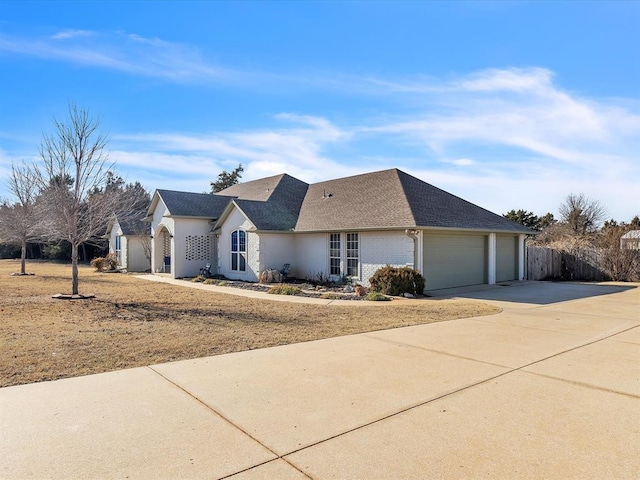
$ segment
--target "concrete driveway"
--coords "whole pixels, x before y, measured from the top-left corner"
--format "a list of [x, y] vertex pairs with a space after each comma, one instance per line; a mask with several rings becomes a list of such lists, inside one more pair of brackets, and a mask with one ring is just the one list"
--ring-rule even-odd
[[248, 479], [533, 478], [640, 478], [640, 288], [554, 283], [526, 283], [500, 287], [453, 292], [458, 296], [496, 303], [505, 310], [498, 314], [159, 365], [71, 379], [0, 389], [0, 478], [218, 478]]

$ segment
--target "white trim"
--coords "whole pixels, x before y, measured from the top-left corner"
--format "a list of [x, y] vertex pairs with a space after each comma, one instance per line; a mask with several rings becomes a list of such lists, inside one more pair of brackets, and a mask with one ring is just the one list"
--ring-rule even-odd
[[[243, 229], [239, 228], [230, 232], [230, 270], [235, 273], [239, 274], [246, 273], [248, 264], [248, 233]], [[237, 249], [234, 251], [233, 240], [233, 235], [237, 233]], [[233, 268], [233, 262], [234, 254], [237, 255], [236, 260], [236, 269]], [[240, 248], [242, 244], [241, 239], [242, 235], [244, 238], [244, 249]], [[240, 268], [242, 263], [241, 260], [245, 261], [244, 262], [243, 268]]]
[[521, 233], [518, 238], [518, 279], [521, 281], [525, 279], [526, 275], [525, 267], [526, 265], [525, 259], [526, 253], [525, 240], [527, 236]]
[[492, 285], [496, 283], [496, 250], [497, 242], [495, 233], [489, 233], [488, 238], [488, 273], [487, 271], [488, 284]]

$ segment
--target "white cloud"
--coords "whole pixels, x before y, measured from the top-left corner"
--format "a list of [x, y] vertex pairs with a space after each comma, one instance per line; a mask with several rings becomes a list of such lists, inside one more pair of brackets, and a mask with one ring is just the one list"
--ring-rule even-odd
[[[554, 212], [569, 192], [583, 193], [602, 202], [618, 220], [629, 220], [640, 209], [640, 163], [636, 154], [640, 149], [640, 102], [592, 98], [559, 88], [550, 69], [534, 68], [488, 69], [458, 78], [440, 79], [425, 77], [403, 80], [333, 75], [328, 90], [345, 87], [340, 94], [378, 99], [383, 95], [386, 103], [375, 104], [376, 117], [367, 117], [344, 110], [342, 126], [327, 115], [283, 112], [259, 129], [209, 132], [127, 133], [111, 136], [111, 158], [149, 188], [158, 187], [204, 191], [221, 170], [232, 170], [239, 162], [245, 166], [244, 181], [286, 172], [308, 182], [312, 182], [396, 166], [435, 185], [499, 213], [514, 208], [525, 208], [539, 214]], [[205, 78], [209, 67], [196, 50], [152, 38], [121, 34], [120, 45], [106, 47], [97, 54], [76, 44], [66, 54], [53, 43], [44, 43], [42, 56], [66, 55], [67, 61], [96, 62], [109, 68], [161, 76], [164, 70], [174, 68], [177, 78]], [[19, 46], [0, 36], [0, 50], [25, 48], [31, 55], [38, 55], [38, 45]], [[287, 81], [304, 83], [304, 88], [324, 89], [322, 78], [312, 84], [292, 75]], [[134, 52], [124, 53], [124, 46], [130, 46]], [[74, 36], [57, 41], [74, 42]]]
[[[640, 171], [636, 153], [640, 146], [640, 115], [632, 109], [600, 99], [585, 98], [562, 90], [553, 84], [553, 73], [544, 68], [481, 71], [463, 78], [431, 83], [421, 90], [416, 83], [400, 95], [418, 96], [425, 107], [402, 117], [396, 112], [385, 117], [349, 119], [357, 127], [339, 126], [326, 117], [285, 113], [274, 116], [277, 124], [256, 130], [217, 132], [206, 134], [173, 133], [114, 137], [118, 141], [144, 152], [148, 168], [193, 172], [193, 179], [210, 181], [223, 169], [229, 170], [241, 162], [245, 167], [245, 180], [286, 172], [310, 182], [392, 167], [401, 168], [433, 184], [499, 213], [512, 208], [525, 208], [540, 213], [555, 212], [569, 192], [582, 192], [608, 206], [615, 217], [628, 220], [637, 212], [640, 198], [636, 192]], [[349, 155], [340, 153], [346, 145]], [[158, 152], [157, 162], [153, 160], [153, 152]], [[172, 156], [163, 158], [162, 151]]]
[[360, 173], [361, 168], [345, 166], [323, 154], [323, 150], [329, 145], [348, 139], [351, 134], [338, 128], [326, 119], [319, 117], [288, 114], [278, 114], [276, 120], [290, 122], [292, 126], [261, 130], [238, 132], [214, 132], [206, 134], [167, 133], [157, 134], [114, 135], [111, 142], [118, 147], [110, 156], [118, 163], [145, 175], [164, 170], [166, 175], [175, 175], [184, 180], [191, 179], [197, 191], [208, 188], [210, 181], [215, 179], [221, 170], [230, 170], [241, 162], [245, 168], [242, 179], [249, 180], [282, 173], [287, 173], [308, 182], [312, 182], [335, 177], [337, 172]]
[[67, 29], [69, 30], [64, 30], [57, 33], [49, 37], [50, 39], [57, 40], [65, 40], [80, 37], [87, 37], [95, 35], [95, 32], [90, 31], [86, 30], [81, 30]]
[[139, 35], [116, 32], [99, 32], [83, 30], [64, 30], [46, 38], [34, 38], [0, 35], [0, 50], [16, 54], [66, 62], [91, 67], [106, 68], [133, 74], [155, 77], [178, 82], [202, 82], [214, 80], [224, 80], [241, 75], [218, 66], [207, 60], [198, 49], [188, 45], [164, 41], [156, 38], [146, 38]]
[[462, 90], [475, 91], [509, 91], [521, 93], [526, 92], [540, 92], [552, 89], [552, 81], [553, 75], [551, 71], [543, 68], [511, 68], [507, 69], [488, 69], [470, 75], [457, 84]]
[[450, 160], [445, 159], [439, 160], [443, 163], [449, 164], [461, 167], [465, 167], [474, 165], [478, 163], [471, 159], [467, 158], [460, 158], [456, 159]]

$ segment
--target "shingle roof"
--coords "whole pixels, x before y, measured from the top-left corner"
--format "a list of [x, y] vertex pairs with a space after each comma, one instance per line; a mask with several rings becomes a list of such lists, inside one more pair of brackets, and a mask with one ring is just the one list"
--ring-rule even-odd
[[231, 186], [215, 194], [216, 195], [239, 198], [247, 200], [263, 201], [267, 201], [276, 189], [285, 176], [293, 180], [293, 178], [286, 174], [282, 174], [274, 176], [237, 184]]
[[259, 230], [284, 231], [292, 230], [295, 226], [297, 217], [295, 213], [287, 209], [285, 205], [272, 201], [265, 202], [250, 200], [235, 199], [236, 204], [255, 226]]
[[402, 187], [395, 170], [388, 170], [379, 172], [337, 179], [310, 185], [303, 203], [296, 227], [297, 231], [313, 231], [370, 228], [410, 227], [415, 225], [411, 211], [402, 191]]
[[157, 190], [158, 193], [172, 216], [202, 217], [215, 219], [221, 215], [230, 200], [228, 197], [223, 197], [215, 195], [174, 191], [170, 190]]
[[124, 235], [141, 235], [150, 234], [150, 223], [142, 221], [146, 215], [146, 211], [136, 211], [138, 212], [124, 213], [116, 213], [116, 219]]
[[276, 176], [250, 182], [235, 185], [217, 193], [217, 195], [228, 195], [233, 194], [236, 198], [235, 203], [259, 230], [287, 231], [294, 229], [307, 190], [308, 184], [286, 174]]
[[296, 226], [296, 231], [321, 231], [390, 228], [409, 228], [420, 227], [472, 229], [527, 233], [533, 233], [531, 230], [424, 182], [397, 169], [391, 169], [318, 183], [309, 186]]
[[405, 196], [413, 214], [415, 226], [491, 230], [526, 233], [534, 233], [533, 231], [519, 224], [460, 198], [403, 172], [396, 170], [403, 188]]
[[309, 185], [286, 174], [279, 175], [235, 185], [213, 195], [157, 190], [172, 216], [185, 216], [219, 218], [233, 197], [237, 205], [259, 230], [287, 231], [292, 230], [301, 232], [401, 228], [447, 228], [524, 233], [535, 233], [525, 227], [444, 191], [397, 169], [386, 170], [327, 181]]
[[640, 239], [640, 230], [632, 230], [628, 232], [621, 236], [622, 239]]

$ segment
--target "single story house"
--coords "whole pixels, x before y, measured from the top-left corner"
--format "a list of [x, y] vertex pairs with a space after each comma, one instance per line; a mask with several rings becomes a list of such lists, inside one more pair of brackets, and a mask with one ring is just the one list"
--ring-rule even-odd
[[134, 212], [125, 214], [115, 214], [112, 220], [108, 225], [105, 237], [109, 239], [109, 252], [116, 255], [118, 262], [118, 268], [125, 269], [131, 272], [143, 272], [151, 270], [151, 246], [150, 225], [142, 219], [146, 216], [146, 212]]
[[375, 271], [386, 264], [416, 268], [425, 276], [427, 290], [525, 279], [525, 238], [535, 232], [444, 191], [397, 169], [381, 171], [310, 184], [284, 174], [234, 185], [216, 194], [201, 194], [162, 190], [155, 190], [146, 220], [152, 224], [152, 272], [170, 274], [173, 278], [195, 276], [206, 263], [211, 263], [213, 271], [232, 279], [256, 281], [264, 270], [282, 268], [284, 264], [291, 264], [290, 276], [311, 279], [348, 277], [366, 286]]

